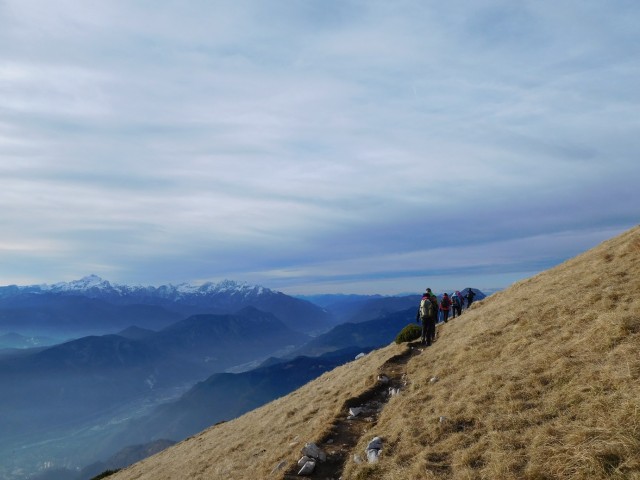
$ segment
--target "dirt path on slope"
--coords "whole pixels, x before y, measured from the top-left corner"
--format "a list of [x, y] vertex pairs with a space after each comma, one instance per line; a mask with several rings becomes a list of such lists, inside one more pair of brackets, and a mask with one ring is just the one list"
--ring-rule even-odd
[[[347, 400], [343, 406], [339, 415], [334, 421], [328, 434], [315, 444], [328, 456], [325, 462], [318, 461], [312, 474], [306, 475], [298, 475], [299, 468], [296, 464], [284, 475], [283, 480], [305, 479], [330, 480], [337, 480], [341, 477], [345, 464], [351, 457], [353, 449], [365, 432], [370, 430], [375, 425], [382, 410], [391, 397], [390, 389], [404, 389], [406, 385], [406, 365], [412, 357], [421, 353], [424, 349], [418, 342], [408, 344], [406, 351], [389, 359], [378, 370], [378, 380], [375, 385], [358, 396]], [[355, 416], [351, 416], [349, 410], [353, 408], [361, 408], [362, 412]], [[365, 452], [356, 452], [361, 458], [363, 462], [367, 462]]]

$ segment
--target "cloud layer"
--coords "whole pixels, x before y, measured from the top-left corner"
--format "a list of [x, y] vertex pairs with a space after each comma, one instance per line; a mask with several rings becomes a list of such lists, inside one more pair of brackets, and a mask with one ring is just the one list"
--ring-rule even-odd
[[422, 290], [427, 282], [435, 288], [499, 287], [564, 260], [637, 223], [640, 194], [639, 40], [640, 7], [634, 2], [481, 2], [400, 1], [242, 2], [56, 2], [55, 9], [41, 0], [6, 0], [0, 4], [0, 156], [1, 283], [57, 282], [95, 273], [117, 282], [152, 284], [233, 278], [295, 293], [330, 291], [381, 293]]

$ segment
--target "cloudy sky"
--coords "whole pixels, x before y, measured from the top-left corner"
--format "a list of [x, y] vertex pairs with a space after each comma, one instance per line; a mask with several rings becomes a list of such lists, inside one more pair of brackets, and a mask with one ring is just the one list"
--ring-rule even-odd
[[153, 284], [231, 280], [259, 284], [289, 293], [393, 293], [473, 287], [499, 288], [546, 269], [638, 224], [640, 205], [640, 3], [635, 0], [498, 1], [380, 0], [169, 1], [165, 0], [0, 0], [0, 284], [56, 283], [95, 274], [116, 283]]

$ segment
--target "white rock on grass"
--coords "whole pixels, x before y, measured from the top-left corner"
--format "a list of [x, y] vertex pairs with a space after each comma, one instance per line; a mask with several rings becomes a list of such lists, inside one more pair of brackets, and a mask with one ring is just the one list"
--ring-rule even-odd
[[378, 382], [385, 384], [389, 383], [389, 378], [385, 375], [379, 375], [377, 378]]
[[435, 383], [440, 380], [439, 379], [437, 376], [435, 376], [430, 379], [430, 383]]
[[382, 449], [382, 439], [376, 435], [369, 443], [366, 448], [366, 450], [373, 449]]
[[311, 460], [313, 460], [312, 458], [305, 455], [301, 457], [297, 463], [299, 467], [305, 466], [304, 465], [305, 463]]
[[366, 448], [365, 451], [369, 463], [374, 463], [378, 461], [380, 453], [382, 449], [382, 439], [379, 437], [374, 437], [369, 443]]
[[300, 470], [299, 469], [298, 475], [308, 475], [312, 473], [315, 468], [316, 464], [316, 462], [312, 460], [309, 460], [304, 464]]
[[357, 360], [364, 357], [365, 356], [367, 355], [365, 353], [361, 353], [359, 354], [354, 358]]
[[319, 448], [315, 443], [306, 443], [304, 448], [302, 450], [302, 454], [312, 458], [317, 459], [323, 462], [326, 461], [326, 453]]
[[359, 414], [363, 412], [363, 408], [359, 407], [351, 407], [349, 410], [349, 415], [353, 417], [355, 417], [359, 415]]

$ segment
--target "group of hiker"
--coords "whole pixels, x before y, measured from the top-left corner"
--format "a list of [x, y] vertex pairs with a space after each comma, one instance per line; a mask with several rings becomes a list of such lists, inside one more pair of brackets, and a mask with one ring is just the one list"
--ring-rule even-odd
[[451, 312], [454, 318], [461, 315], [465, 298], [467, 303], [466, 308], [470, 308], [476, 294], [471, 288], [468, 288], [468, 292], [464, 297], [458, 290], [451, 294], [444, 293], [440, 301], [438, 301], [437, 296], [432, 292], [431, 288], [427, 288], [421, 299], [419, 309], [416, 315], [416, 322], [422, 322], [422, 329], [421, 342], [425, 345], [430, 346], [435, 339], [436, 327], [437, 323], [447, 323]]

